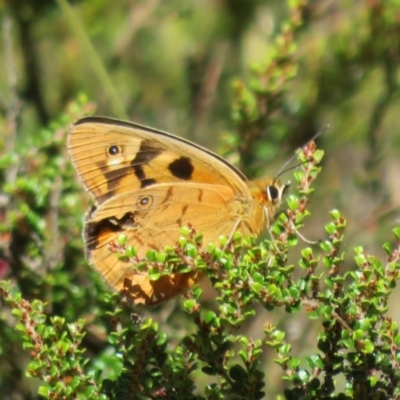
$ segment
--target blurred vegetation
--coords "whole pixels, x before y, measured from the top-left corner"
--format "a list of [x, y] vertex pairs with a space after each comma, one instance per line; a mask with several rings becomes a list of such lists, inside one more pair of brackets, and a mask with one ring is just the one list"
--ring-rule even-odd
[[[0, 392], [5, 399], [72, 398], [118, 398], [221, 399], [225, 398], [350, 399], [379, 399], [400, 398], [398, 311], [399, 294], [396, 289], [399, 267], [400, 143], [397, 119], [400, 52], [400, 0], [327, 1], [219, 0], [191, 1], [84, 1], [7, 0], [0, 4], [1, 44], [0, 185], [0, 269], [2, 305], [0, 311]], [[272, 232], [273, 240], [254, 245], [238, 238], [234, 249], [228, 249], [224, 257], [214, 248], [207, 249], [229, 274], [223, 277], [206, 263], [191, 237], [185, 245], [196, 265], [210, 277], [210, 284], [156, 309], [131, 309], [110, 294], [99, 276], [84, 263], [81, 231], [83, 216], [91, 203], [77, 181], [66, 151], [66, 133], [71, 123], [83, 115], [94, 113], [133, 121], [178, 134], [223, 154], [251, 178], [264, 175], [274, 176], [287, 159], [327, 122], [331, 127], [317, 141], [324, 150], [323, 169], [313, 187], [317, 188], [308, 205], [308, 183], [317, 176], [319, 156], [295, 175], [299, 188], [293, 190]], [[310, 239], [322, 242], [310, 247], [297, 239], [288, 218]], [[295, 180], [290, 171], [281, 178]]]

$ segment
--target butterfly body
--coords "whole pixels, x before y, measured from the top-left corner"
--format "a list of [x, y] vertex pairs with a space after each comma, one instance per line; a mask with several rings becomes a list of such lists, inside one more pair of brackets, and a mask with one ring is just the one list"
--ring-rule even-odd
[[166, 245], [173, 245], [179, 239], [181, 227], [191, 225], [199, 232], [203, 232], [203, 243], [216, 242], [220, 236], [231, 237], [236, 230], [244, 236], [257, 236], [270, 225], [286, 187], [275, 180], [259, 181], [250, 181], [238, 170], [222, 158], [205, 149], [185, 140], [163, 132], [133, 124], [97, 117], [89, 117], [78, 121], [72, 129], [67, 142], [72, 161], [82, 182], [93, 198], [95, 206], [87, 215], [84, 231], [87, 258], [114, 289], [127, 291], [135, 304], [155, 304], [165, 300], [190, 287], [200, 278], [200, 274], [196, 272], [163, 276], [157, 281], [151, 281], [147, 274], [136, 270], [129, 262], [118, 259], [111, 249], [121, 234], [125, 234], [127, 245], [136, 247], [138, 257], [144, 258], [149, 249], [163, 251]]

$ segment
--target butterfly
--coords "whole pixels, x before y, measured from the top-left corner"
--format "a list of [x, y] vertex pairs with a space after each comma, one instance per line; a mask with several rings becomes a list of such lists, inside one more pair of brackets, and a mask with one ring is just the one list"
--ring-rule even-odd
[[258, 180], [250, 181], [236, 168], [223, 158], [196, 144], [165, 132], [127, 122], [94, 116], [80, 119], [72, 127], [68, 136], [68, 150], [74, 167], [80, 180], [93, 199], [94, 207], [87, 213], [83, 233], [88, 261], [105, 279], [113, 289], [126, 292], [134, 304], [152, 305], [160, 303], [193, 286], [202, 277], [199, 272], [178, 273], [162, 276], [157, 280], [151, 280], [146, 272], [135, 269], [131, 262], [117, 257], [112, 250], [121, 235], [125, 235], [126, 245], [136, 247], [138, 257], [145, 258], [149, 248], [162, 253], [166, 245], [174, 245], [181, 235], [181, 227], [190, 225], [203, 234], [203, 244], [216, 243], [220, 236], [231, 237], [236, 230], [244, 236], [257, 236], [270, 226], [288, 186], [275, 179]]

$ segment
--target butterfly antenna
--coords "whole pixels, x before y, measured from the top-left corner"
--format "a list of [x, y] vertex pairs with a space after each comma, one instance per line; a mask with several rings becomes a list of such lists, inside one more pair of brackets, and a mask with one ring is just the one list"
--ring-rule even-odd
[[[274, 179], [274, 182], [284, 173], [291, 170], [296, 168], [301, 165], [308, 162], [309, 161], [305, 161], [299, 164], [287, 169], [286, 168], [297, 156], [297, 152], [284, 163], [284, 164], [278, 172]], [[328, 124], [321, 129], [310, 139], [300, 148], [303, 148], [307, 146], [307, 145], [313, 141], [314, 141], [328, 129], [329, 129], [330, 125]]]

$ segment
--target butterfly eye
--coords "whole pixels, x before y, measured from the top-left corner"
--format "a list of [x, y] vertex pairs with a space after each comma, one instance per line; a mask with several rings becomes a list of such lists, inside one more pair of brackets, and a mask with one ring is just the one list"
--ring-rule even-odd
[[275, 200], [279, 198], [279, 191], [275, 186], [271, 185], [266, 188], [266, 192], [270, 200]]
[[116, 145], [112, 145], [107, 148], [108, 155], [113, 156], [117, 155], [122, 153], [122, 149], [121, 146]]
[[139, 197], [136, 203], [136, 207], [139, 209], [145, 209], [150, 207], [153, 201], [153, 197], [151, 196], [145, 195]]

